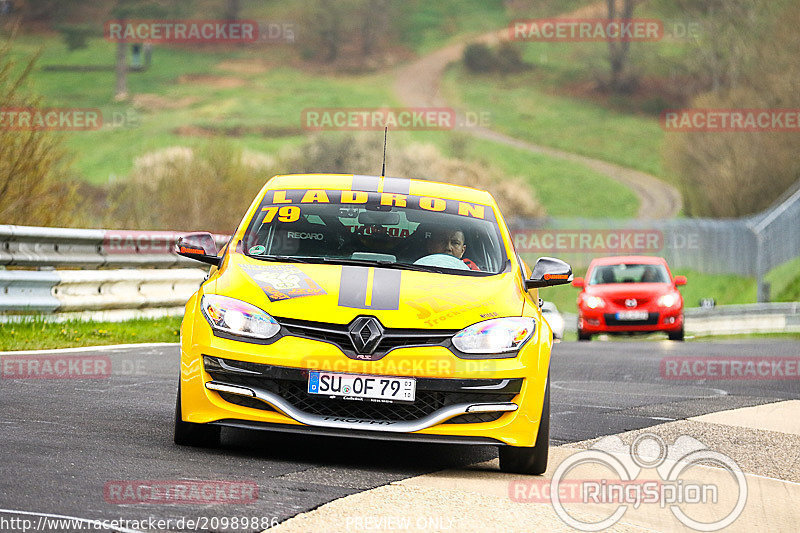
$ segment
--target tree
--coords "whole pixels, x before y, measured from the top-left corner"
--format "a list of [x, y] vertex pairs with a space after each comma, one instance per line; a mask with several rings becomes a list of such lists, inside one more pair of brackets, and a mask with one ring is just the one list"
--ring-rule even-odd
[[[630, 41], [623, 39], [617, 41], [613, 39], [608, 40], [609, 51], [610, 73], [610, 89], [616, 93], [626, 93], [631, 90], [634, 80], [627, 72], [628, 68], [630, 48]], [[610, 20], [621, 18], [624, 20], [632, 19], [634, 7], [634, 0], [622, 0], [622, 16], [618, 18], [617, 4], [617, 0], [606, 0], [607, 4], [608, 16]]]

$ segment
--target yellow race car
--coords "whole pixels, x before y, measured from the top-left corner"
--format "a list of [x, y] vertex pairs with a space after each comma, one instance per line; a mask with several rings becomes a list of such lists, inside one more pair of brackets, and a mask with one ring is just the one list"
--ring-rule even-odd
[[428, 181], [372, 176], [315, 174], [278, 176], [267, 181], [226, 246], [218, 252], [210, 233], [186, 234], [177, 244], [179, 254], [213, 265], [209, 277], [187, 303], [181, 330], [181, 368], [175, 418], [175, 443], [207, 447], [218, 443], [222, 426], [370, 438], [498, 446], [502, 471], [537, 474], [546, 470], [549, 433], [549, 366], [553, 335], [539, 308], [538, 288], [572, 281], [570, 265], [552, 258], [541, 258], [531, 271], [514, 252], [510, 233], [493, 198], [485, 191]]

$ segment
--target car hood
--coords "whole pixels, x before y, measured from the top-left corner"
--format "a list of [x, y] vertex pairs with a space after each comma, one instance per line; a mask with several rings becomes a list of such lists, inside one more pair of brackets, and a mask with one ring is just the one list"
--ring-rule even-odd
[[521, 315], [524, 303], [523, 296], [512, 272], [482, 277], [464, 276], [350, 265], [264, 262], [238, 254], [233, 254], [218, 276], [205, 286], [205, 292], [224, 295], [249, 302], [276, 317], [342, 324], [347, 324], [359, 315], [374, 315], [385, 327], [404, 328], [459, 329], [488, 318]]
[[619, 297], [642, 299], [656, 297], [674, 290], [672, 284], [668, 283], [618, 283], [614, 284], [587, 285], [585, 289], [585, 295], [604, 297], [608, 298]]

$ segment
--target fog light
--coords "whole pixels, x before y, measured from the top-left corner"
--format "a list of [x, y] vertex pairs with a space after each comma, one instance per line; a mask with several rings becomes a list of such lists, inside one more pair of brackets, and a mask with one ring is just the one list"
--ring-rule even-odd
[[672, 324], [676, 321], [675, 317], [670, 317], [665, 320], [667, 324]]
[[587, 321], [589, 325], [598, 326], [600, 325], [600, 323], [599, 319], [587, 319]]

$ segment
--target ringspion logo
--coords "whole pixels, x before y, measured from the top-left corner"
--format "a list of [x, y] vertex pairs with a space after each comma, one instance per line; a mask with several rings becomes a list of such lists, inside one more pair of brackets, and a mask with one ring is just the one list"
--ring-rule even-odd
[[[660, 436], [643, 432], [628, 446], [617, 436], [605, 437], [588, 449], [571, 455], [555, 468], [548, 490], [542, 490], [542, 484], [537, 480], [512, 481], [509, 485], [509, 496], [513, 501], [533, 503], [550, 502], [563, 523], [579, 531], [602, 531], [617, 524], [628, 511], [638, 509], [643, 505], [668, 510], [682, 525], [700, 531], [717, 531], [729, 526], [739, 518], [746, 504], [748, 492], [747, 479], [739, 466], [729, 456], [710, 449], [698, 440], [686, 435], [680, 436], [669, 446]], [[696, 479], [695, 467], [712, 465], [727, 475], [713, 484]], [[590, 516], [564, 504], [580, 504], [597, 505]], [[703, 520], [695, 511], [700, 506], [711, 512]], [[589, 472], [588, 478], [580, 475]]]

